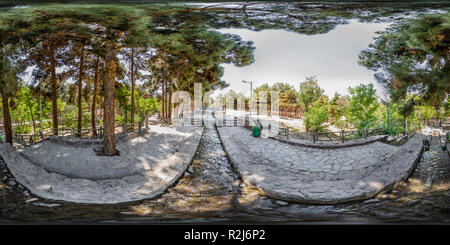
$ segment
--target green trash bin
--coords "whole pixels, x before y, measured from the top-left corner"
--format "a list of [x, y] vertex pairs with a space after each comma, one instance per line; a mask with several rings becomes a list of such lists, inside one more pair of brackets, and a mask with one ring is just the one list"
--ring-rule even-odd
[[255, 137], [259, 137], [261, 133], [261, 127], [259, 126], [253, 126], [252, 129], [252, 135]]

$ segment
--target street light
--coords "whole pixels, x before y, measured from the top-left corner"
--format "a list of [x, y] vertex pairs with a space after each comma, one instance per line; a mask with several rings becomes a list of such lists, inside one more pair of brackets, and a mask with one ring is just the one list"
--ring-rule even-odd
[[252, 83], [253, 82], [249, 81], [242, 80], [243, 83], [249, 83], [250, 85], [250, 91], [251, 89], [250, 93], [249, 106], [250, 117], [251, 119], [252, 113]]

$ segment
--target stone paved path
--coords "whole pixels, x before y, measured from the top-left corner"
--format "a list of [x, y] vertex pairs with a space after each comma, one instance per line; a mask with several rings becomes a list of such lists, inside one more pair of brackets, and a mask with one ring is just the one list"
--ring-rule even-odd
[[219, 127], [218, 131], [227, 153], [244, 181], [257, 187], [272, 197], [284, 200], [311, 203], [337, 203], [371, 198], [382, 190], [389, 188], [396, 182], [405, 178], [413, 169], [420, 157], [422, 146], [421, 142], [422, 136], [418, 135], [409, 140], [409, 142], [400, 147], [393, 146], [379, 142], [347, 148], [333, 149], [318, 149], [295, 146], [264, 138], [253, 138], [250, 131], [242, 127]]
[[[242, 184], [230, 166], [222, 147], [214, 126], [205, 122], [205, 131], [193, 162], [180, 180], [160, 197], [136, 202], [110, 205], [82, 204], [50, 200], [31, 194], [10, 174], [0, 157], [0, 223], [29, 222], [110, 222], [114, 223], [121, 222], [129, 223], [200, 222], [204, 221], [229, 223], [234, 222], [278, 222], [301, 223], [307, 222], [360, 223], [385, 223], [450, 222], [449, 206], [450, 202], [449, 187], [450, 162], [448, 154], [438, 147], [437, 140], [433, 139], [431, 150], [423, 153], [423, 158], [409, 179], [396, 185], [392, 191], [378, 194], [376, 198], [361, 202], [326, 205], [301, 204], [273, 199], [249, 185]], [[430, 189], [425, 188], [428, 177], [434, 176]]]
[[96, 156], [92, 147], [79, 147], [60, 145], [47, 141], [26, 149], [20, 154], [7, 144], [0, 144], [0, 154], [4, 159], [9, 168], [19, 182], [35, 194], [50, 199], [84, 203], [113, 203], [133, 201], [154, 197], [161, 194], [181, 176], [191, 161], [199, 144], [203, 128], [189, 128], [179, 129], [166, 127], [152, 126], [149, 134], [137, 137], [125, 142], [117, 143], [121, 155], [112, 157]]
[[371, 217], [388, 222], [421, 222], [425, 221], [442, 222], [450, 223], [450, 158], [446, 151], [441, 150], [439, 141], [437, 137], [432, 137], [430, 150], [423, 153], [421, 161], [409, 179], [403, 182], [396, 184], [391, 192], [378, 194], [376, 199], [369, 200], [367, 203], [359, 203], [350, 205], [342, 208], [341, 213], [355, 214], [366, 217]]

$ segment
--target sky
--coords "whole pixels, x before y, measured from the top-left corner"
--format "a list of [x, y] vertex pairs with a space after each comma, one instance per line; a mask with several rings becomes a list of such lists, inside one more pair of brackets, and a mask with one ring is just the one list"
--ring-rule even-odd
[[257, 32], [244, 29], [220, 29], [219, 32], [237, 34], [241, 36], [243, 40], [252, 40], [256, 49], [254, 50], [255, 62], [248, 66], [242, 67], [236, 67], [231, 64], [223, 65], [225, 69], [222, 79], [228, 82], [230, 86], [222, 90], [215, 91], [214, 96], [232, 89], [238, 92], [243, 92], [247, 97], [250, 93], [249, 84], [243, 84], [241, 80], [252, 81], [254, 88], [266, 83], [270, 85], [279, 82], [285, 82], [293, 85], [298, 91], [300, 82], [304, 82], [306, 77], [315, 76], [318, 80], [319, 85], [325, 90], [325, 94], [331, 97], [336, 92], [343, 94], [348, 94], [347, 87], [362, 84], [374, 83], [376, 88], [380, 90], [375, 81], [373, 72], [357, 63], [360, 51], [368, 47], [378, 31], [383, 31], [389, 23], [361, 23], [353, 20], [348, 24], [340, 25], [326, 34], [310, 35], [299, 34], [282, 30], [266, 30]]

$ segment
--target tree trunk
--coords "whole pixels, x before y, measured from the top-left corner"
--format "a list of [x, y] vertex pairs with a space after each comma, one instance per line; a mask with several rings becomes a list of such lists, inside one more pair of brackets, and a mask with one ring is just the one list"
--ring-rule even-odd
[[104, 91], [105, 89], [104, 101], [104, 155], [110, 156], [117, 155], [115, 133], [114, 123], [115, 123], [114, 97], [115, 85], [115, 79], [116, 65], [115, 61], [116, 57], [116, 51], [113, 43], [111, 41], [106, 44], [106, 53], [105, 57], [106, 67], [106, 72], [104, 82]]
[[165, 110], [166, 106], [165, 105], [166, 100], [165, 99], [165, 81], [163, 81], [162, 88], [162, 118], [165, 119], [165, 114], [166, 116]]
[[12, 132], [12, 128], [10, 115], [9, 110], [9, 102], [8, 104], [9, 97], [4, 88], [2, 89], [1, 90], [2, 99], [3, 111], [4, 124], [5, 138], [6, 142], [12, 145], [13, 145]]
[[131, 124], [133, 127], [134, 129], [135, 105], [135, 90], [134, 71], [134, 48], [132, 48], [131, 51]]
[[99, 61], [99, 57], [98, 55], [96, 59], [95, 70], [94, 80], [93, 97], [91, 113], [91, 125], [93, 130], [93, 134], [96, 136], [97, 136], [96, 125], [96, 100], [98, 81], [98, 77]]
[[408, 131], [407, 126], [407, 119], [408, 118], [404, 117], [404, 128], [405, 136], [407, 133], [407, 129]]
[[124, 121], [125, 127], [123, 132], [125, 133], [126, 131], [127, 126], [128, 122], [128, 116], [127, 118], [128, 114], [126, 109], [124, 112]]
[[169, 107], [169, 103], [168, 99], [169, 95], [169, 88], [167, 80], [166, 79], [165, 86], [165, 105], [166, 119], [168, 119], [169, 115], [168, 111]]
[[31, 119], [32, 119], [33, 130], [33, 134], [36, 134], [36, 125], [32, 109], [32, 107], [29, 107]]
[[389, 102], [387, 102], [387, 120], [388, 134], [390, 134], [390, 115]]
[[53, 131], [54, 135], [58, 135], [57, 128], [58, 130], [58, 119], [57, 98], [57, 86], [56, 73], [55, 69], [56, 65], [53, 49], [49, 46], [48, 45], [48, 49], [50, 60], [51, 79], [52, 107], [52, 115]]
[[43, 132], [43, 127], [42, 112], [42, 99], [40, 94], [39, 98], [40, 114], [40, 130], [42, 134]]
[[82, 118], [83, 114], [82, 107], [82, 85], [83, 75], [84, 55], [84, 44], [81, 48], [80, 53], [80, 65], [79, 70], [78, 89], [78, 125], [77, 130], [78, 128], [77, 136], [80, 137], [81, 137], [82, 124]]
[[169, 84], [169, 91], [168, 106], [168, 117], [169, 121], [171, 121], [172, 109], [172, 102], [171, 104], [172, 98], [172, 81], [170, 81]]

